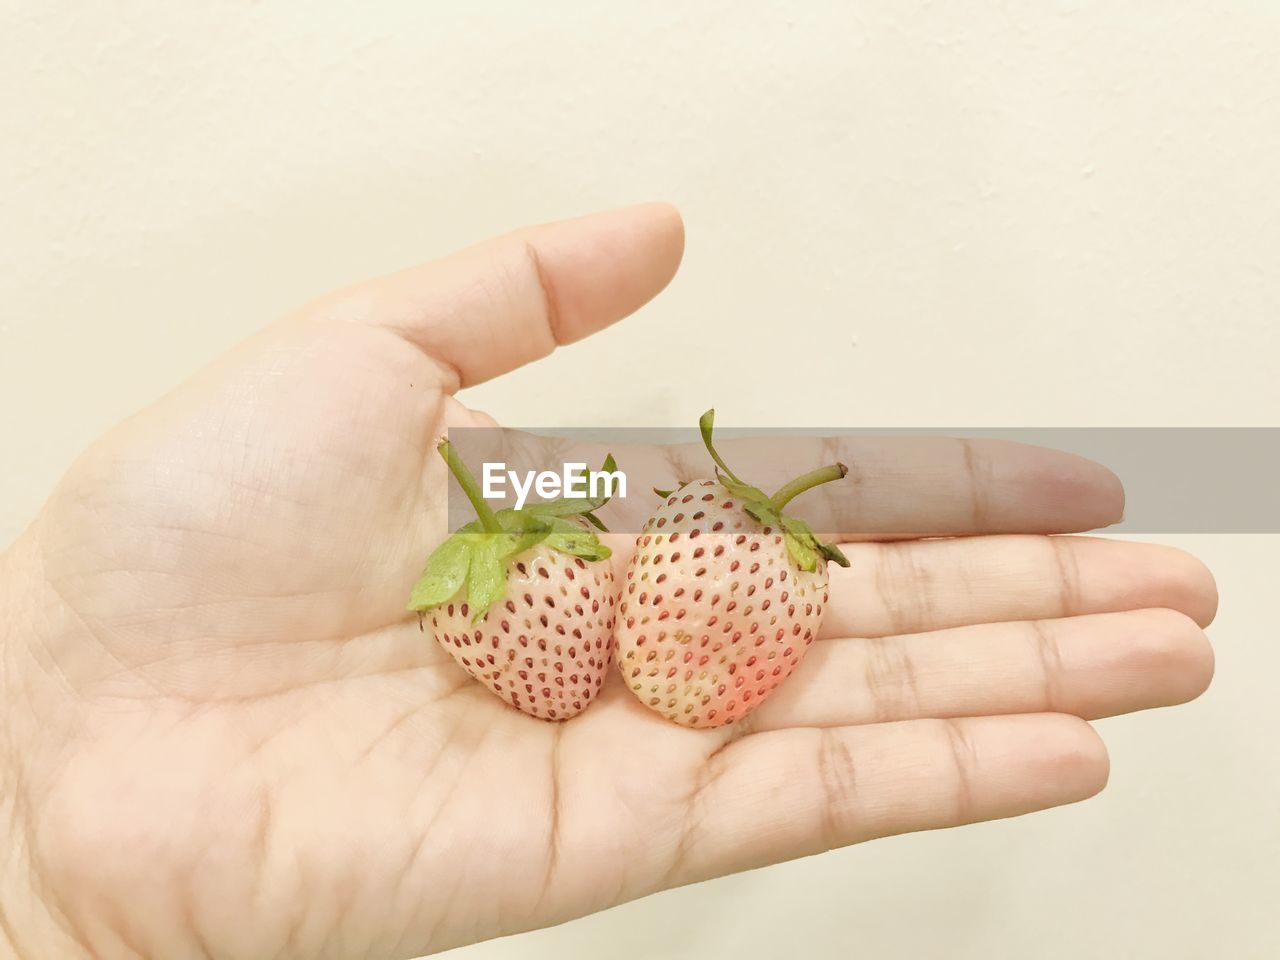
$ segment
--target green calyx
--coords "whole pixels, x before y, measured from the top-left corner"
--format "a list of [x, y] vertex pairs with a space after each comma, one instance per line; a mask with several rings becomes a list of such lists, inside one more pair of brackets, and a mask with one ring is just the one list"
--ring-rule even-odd
[[[447, 440], [440, 440], [437, 449], [475, 509], [477, 518], [446, 539], [429, 557], [422, 576], [414, 586], [407, 609], [422, 612], [447, 602], [465, 586], [467, 603], [475, 623], [495, 604], [506, 597], [506, 561], [538, 544], [587, 561], [606, 560], [612, 553], [596, 535], [571, 518], [581, 517], [602, 531], [607, 529], [593, 512], [606, 504], [610, 497], [567, 497], [522, 508], [494, 511], [482, 497], [479, 484]], [[611, 473], [616, 470], [616, 462], [610, 453], [600, 471]]]
[[790, 558], [799, 570], [810, 572], [816, 570], [820, 557], [848, 568], [849, 561], [836, 545], [820, 541], [805, 521], [783, 514], [783, 509], [791, 500], [813, 487], [846, 477], [848, 469], [842, 462], [822, 467], [791, 480], [771, 496], [738, 478], [727, 465], [713, 445], [714, 408], [701, 415], [699, 425], [703, 442], [716, 465], [717, 481], [742, 501], [743, 509], [756, 520], [782, 530]]

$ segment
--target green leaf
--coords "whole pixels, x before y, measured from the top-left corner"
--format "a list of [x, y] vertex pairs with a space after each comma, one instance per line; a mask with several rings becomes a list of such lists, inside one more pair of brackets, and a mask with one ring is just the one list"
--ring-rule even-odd
[[466, 579], [474, 544], [473, 535], [461, 532], [450, 537], [431, 554], [425, 566], [423, 574], [413, 588], [407, 609], [421, 611], [426, 610], [445, 602], [456, 594]]
[[498, 512], [496, 518], [503, 533], [487, 535], [498, 539], [499, 545], [493, 548], [498, 559], [503, 559], [525, 550], [543, 540], [551, 529], [551, 525], [548, 519], [535, 517], [509, 508]]
[[590, 536], [595, 536], [585, 528], [577, 518], [563, 517], [549, 517], [542, 520], [549, 533], [584, 533]]
[[787, 532], [785, 540], [789, 555], [793, 563], [801, 570], [807, 572], [812, 572], [816, 570], [818, 562], [818, 553], [799, 537]]
[[[564, 516], [583, 515], [601, 508], [609, 502], [611, 496], [603, 493], [594, 497], [563, 497], [549, 502], [534, 504], [525, 507], [523, 512], [537, 516]], [[612, 454], [608, 454], [605, 459], [598, 473], [612, 473], [617, 471], [617, 464]]]
[[781, 519], [782, 526], [788, 532], [798, 537], [811, 539], [815, 539], [811, 529], [806, 522], [798, 518], [790, 516], [783, 516]]
[[758, 488], [736, 479], [717, 470], [717, 481], [733, 494], [744, 501], [750, 501], [769, 504], [769, 496]]
[[744, 510], [751, 516], [763, 524], [776, 526], [781, 523], [785, 524], [787, 518], [783, 518], [766, 502], [746, 500], [744, 504]]
[[[794, 538], [802, 549], [800, 555], [807, 558], [806, 550], [813, 552], [828, 560], [845, 567], [849, 567], [849, 561], [836, 545], [823, 542], [815, 535], [809, 525], [804, 521], [794, 517], [782, 516], [782, 525], [789, 535]], [[790, 542], [788, 543], [789, 552], [791, 550]], [[792, 552], [793, 560], [796, 554]]]
[[511, 556], [543, 541], [552, 549], [588, 560], [604, 559], [611, 555], [610, 549], [602, 544], [594, 532], [583, 522], [605, 529], [597, 517], [590, 513], [580, 515], [582, 520], [577, 519], [577, 515], [560, 516], [543, 514], [529, 517], [527, 508], [520, 514], [526, 516], [526, 522], [533, 525], [533, 530], [525, 533], [525, 537], [518, 549], [504, 556]]
[[664, 500], [669, 498], [674, 494], [675, 490], [664, 490], [654, 487], [652, 492]]
[[507, 542], [502, 536], [490, 536], [473, 548], [467, 577], [468, 585], [467, 601], [470, 608], [473, 623], [481, 619], [493, 604], [504, 597], [506, 589], [505, 562], [497, 556]]
[[818, 541], [818, 551], [829, 561], [834, 562], [843, 567], [847, 568], [850, 566], [850, 562], [843, 552], [835, 544]]
[[592, 512], [588, 512], [581, 515], [597, 529], [607, 532], [607, 528], [599, 518]]
[[550, 532], [550, 526], [541, 525], [532, 530], [518, 531], [497, 535], [495, 544], [493, 548], [495, 557], [502, 562], [526, 550], [544, 540]]
[[510, 508], [505, 508], [497, 512], [495, 516], [502, 531], [507, 532], [519, 532], [537, 524], [527, 513]]
[[542, 503], [530, 504], [523, 508], [522, 513], [533, 517], [561, 517], [578, 515], [594, 509], [601, 505], [589, 498], [563, 498]]
[[607, 559], [613, 552], [589, 531], [579, 530], [574, 532], [559, 532], [550, 534], [545, 541], [548, 547], [590, 561]]

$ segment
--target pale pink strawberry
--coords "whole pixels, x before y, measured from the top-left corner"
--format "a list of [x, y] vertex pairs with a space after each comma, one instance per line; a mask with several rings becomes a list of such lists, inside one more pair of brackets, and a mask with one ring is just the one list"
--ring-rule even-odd
[[467, 602], [461, 596], [433, 608], [426, 614], [434, 636], [460, 666], [513, 706], [544, 720], [565, 720], [583, 711], [598, 693], [611, 661], [616, 598], [612, 569], [607, 561], [592, 562], [540, 545], [508, 561], [505, 600], [495, 604], [476, 622]]
[[[609, 551], [589, 529], [586, 520], [600, 525], [593, 512], [609, 498], [568, 498], [495, 513], [482, 499], [477, 482], [445, 441], [438, 448], [477, 511], [478, 519], [461, 528], [433, 552], [408, 604], [430, 621], [435, 638], [461, 667], [512, 706], [541, 719], [562, 721], [581, 713], [597, 695], [610, 666], [616, 595]], [[611, 473], [617, 468], [610, 456], [602, 469]]]
[[643, 527], [626, 574], [615, 635], [619, 667], [625, 682], [642, 703], [673, 721], [691, 727], [709, 728], [729, 723], [750, 713], [792, 673], [816, 638], [828, 597], [827, 559], [848, 565], [837, 547], [819, 542], [805, 523], [782, 513], [782, 507], [793, 497], [815, 485], [845, 476], [846, 470], [840, 463], [798, 478], [771, 497], [741, 481], [729, 471], [711, 444], [712, 410], [702, 420], [704, 440], [718, 467], [716, 480], [696, 479], [671, 493]]

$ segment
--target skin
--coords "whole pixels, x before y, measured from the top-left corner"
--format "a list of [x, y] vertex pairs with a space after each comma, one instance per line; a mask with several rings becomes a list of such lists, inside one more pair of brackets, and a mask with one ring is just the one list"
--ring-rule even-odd
[[[791, 680], [746, 723], [707, 732], [675, 727], [644, 708], [612, 677], [599, 703], [568, 725], [539, 722], [506, 708], [428, 640], [402, 606], [428, 550], [443, 534], [444, 470], [432, 443], [449, 426], [488, 423], [453, 399], [455, 390], [508, 372], [630, 313], [666, 285], [682, 255], [682, 224], [671, 207], [650, 205], [530, 229], [324, 299], [270, 328], [101, 440], [70, 470], [30, 529], [0, 559], [0, 825], [7, 855], [0, 864], [0, 957], [406, 957], [565, 920], [664, 888], [893, 834], [1020, 814], [1093, 796], [1107, 782], [1108, 756], [1087, 719], [1188, 701], [1208, 685], [1213, 659], [1203, 631], [1217, 605], [1213, 580], [1199, 562], [1171, 548], [1054, 534], [1106, 525], [1123, 511], [1120, 485], [1104, 469], [1061, 454], [1003, 445], [870, 441], [837, 453], [857, 470], [856, 483], [813, 502], [832, 530], [875, 516], [885, 532], [924, 529], [951, 538], [847, 541], [850, 570], [832, 569], [831, 610], [816, 645]], [[693, 476], [691, 451], [633, 451], [637, 483]], [[724, 453], [754, 481], [747, 446]], [[814, 444], [799, 460], [831, 462], [831, 445]], [[626, 538], [614, 538], [619, 569], [628, 557]]]

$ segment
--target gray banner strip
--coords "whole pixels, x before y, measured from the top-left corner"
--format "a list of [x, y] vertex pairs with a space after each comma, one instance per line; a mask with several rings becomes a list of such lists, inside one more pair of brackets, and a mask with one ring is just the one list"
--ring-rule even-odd
[[[862, 428], [723, 428], [716, 428], [717, 444], [748, 437], [765, 447], [777, 440], [777, 460], [792, 458], [801, 438], [889, 439], [873, 469], [893, 472], [893, 453], [899, 440], [936, 438], [952, 446], [957, 438], [1006, 441], [1069, 452], [1104, 465], [1120, 477], [1126, 492], [1125, 518], [1107, 531], [1139, 533], [1280, 533], [1280, 428], [938, 428], [934, 429]], [[655, 447], [678, 446], [676, 461], [695, 474], [710, 476], [710, 462], [701, 447], [696, 429], [629, 428], [532, 428], [520, 430], [455, 429], [449, 437], [477, 474], [483, 461], [499, 459], [519, 468], [560, 471], [565, 461], [578, 458], [596, 469], [603, 450], [613, 451], [622, 470], [646, 454], [653, 457]], [[455, 528], [475, 515], [455, 485], [450, 495], [450, 528]], [[628, 491], [631, 498], [654, 497], [644, 489]], [[913, 470], [914, 458], [903, 459], [901, 470]]]

